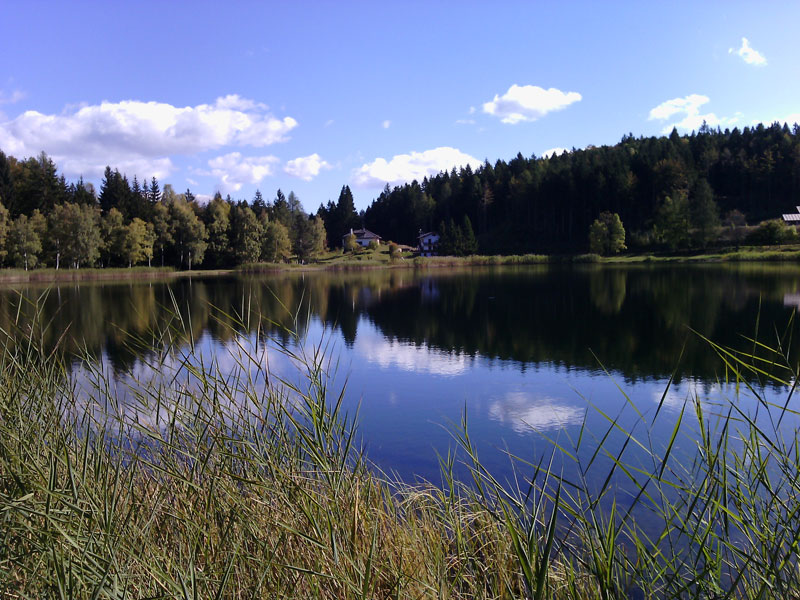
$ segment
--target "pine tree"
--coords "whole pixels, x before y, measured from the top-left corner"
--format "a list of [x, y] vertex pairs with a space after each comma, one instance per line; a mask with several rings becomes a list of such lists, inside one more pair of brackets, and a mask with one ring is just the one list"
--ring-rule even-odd
[[461, 228], [462, 230], [462, 242], [461, 255], [473, 255], [477, 253], [478, 249], [478, 244], [469, 217], [465, 214]]
[[252, 204], [252, 209], [257, 216], [259, 216], [266, 211], [266, 204], [263, 198], [262, 194], [258, 188], [255, 193], [254, 198]]
[[157, 179], [154, 175], [151, 180], [150, 188], [148, 198], [150, 204], [155, 204], [161, 200], [161, 194], [159, 184]]

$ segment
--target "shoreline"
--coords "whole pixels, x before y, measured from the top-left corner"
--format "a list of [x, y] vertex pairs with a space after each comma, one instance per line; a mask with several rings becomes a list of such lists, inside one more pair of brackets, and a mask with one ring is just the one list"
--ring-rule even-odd
[[107, 268], [63, 269], [35, 269], [28, 271], [13, 269], [0, 269], [0, 284], [37, 283], [59, 283], [105, 281], [148, 280], [160, 280], [173, 278], [196, 277], [211, 277], [231, 274], [234, 270], [207, 270], [178, 271], [170, 268], [152, 267], [137, 267], [132, 269], [126, 268]]
[[412, 257], [391, 262], [370, 259], [302, 264], [253, 263], [225, 269], [193, 270], [182, 271], [167, 267], [102, 268], [68, 269], [35, 269], [28, 271], [16, 269], [0, 269], [0, 284], [154, 280], [202, 277], [218, 277], [234, 275], [253, 275], [301, 272], [342, 271], [360, 271], [384, 269], [430, 269], [485, 266], [570, 265], [594, 264], [603, 265], [686, 264], [709, 264], [755, 262], [796, 262], [800, 264], [800, 246], [788, 246], [777, 249], [753, 248], [727, 252], [709, 252], [697, 254], [628, 254], [616, 256], [601, 256], [592, 254], [552, 255], [529, 254], [521, 255], [477, 255], [462, 257]]

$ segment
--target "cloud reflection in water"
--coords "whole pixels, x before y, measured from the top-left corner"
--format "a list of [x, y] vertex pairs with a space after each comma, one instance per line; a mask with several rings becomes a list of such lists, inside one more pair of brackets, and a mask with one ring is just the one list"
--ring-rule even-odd
[[571, 425], [581, 424], [584, 417], [584, 410], [577, 406], [568, 404], [564, 401], [546, 396], [540, 396], [520, 391], [512, 391], [493, 401], [489, 407], [489, 418], [510, 426], [516, 433], [525, 433], [534, 430], [561, 429]]
[[369, 362], [376, 364], [382, 368], [395, 368], [406, 371], [446, 376], [454, 376], [463, 374], [468, 369], [468, 358], [465, 354], [438, 352], [433, 350], [426, 346], [418, 346], [396, 340], [390, 340], [380, 337], [371, 337], [364, 339], [359, 339], [356, 348], [357, 352]]

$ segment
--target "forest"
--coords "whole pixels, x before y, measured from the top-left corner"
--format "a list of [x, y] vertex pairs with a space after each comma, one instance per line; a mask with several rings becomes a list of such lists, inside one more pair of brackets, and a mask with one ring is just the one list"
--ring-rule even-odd
[[411, 243], [419, 232], [457, 227], [467, 219], [476, 232], [480, 254], [585, 252], [589, 247], [589, 228], [602, 212], [618, 213], [628, 234], [628, 249], [672, 250], [715, 243], [723, 224], [729, 229], [780, 217], [782, 213], [795, 212], [795, 204], [800, 204], [800, 127], [776, 124], [721, 131], [704, 126], [698, 131], [681, 137], [675, 129], [669, 136], [636, 138], [628, 133], [617, 145], [586, 148], [544, 158], [517, 156], [509, 161], [486, 162], [473, 172], [468, 166], [395, 188], [386, 188], [364, 213], [365, 227], [401, 243]]
[[349, 185], [343, 186], [336, 201], [321, 204], [315, 213], [308, 213], [294, 192], [266, 200], [258, 190], [252, 200], [224, 198], [219, 193], [203, 205], [188, 188], [183, 194], [153, 177], [142, 182], [107, 166], [98, 192], [81, 178], [69, 183], [47, 154], [21, 159], [0, 152], [0, 264], [28, 269], [42, 266], [65, 268], [153, 265], [169, 265], [180, 269], [229, 267], [245, 263], [313, 260], [328, 248], [341, 247], [342, 237], [352, 228], [366, 227], [388, 240], [414, 246], [421, 230], [442, 233], [443, 252], [455, 254], [575, 253], [589, 250], [591, 229], [596, 238], [606, 222], [628, 234], [625, 242], [606, 243], [606, 247], [639, 251], [683, 251], [740, 241], [735, 232], [747, 232], [746, 225], [768, 221], [750, 240], [769, 244], [795, 236], [774, 220], [800, 204], [800, 127], [775, 124], [720, 130], [703, 125], [697, 132], [682, 136], [675, 130], [668, 136], [634, 138], [630, 133], [613, 146], [588, 147], [546, 157], [518, 155], [509, 161], [486, 162], [474, 171], [468, 166], [392, 188], [387, 186], [365, 211], [357, 212]]

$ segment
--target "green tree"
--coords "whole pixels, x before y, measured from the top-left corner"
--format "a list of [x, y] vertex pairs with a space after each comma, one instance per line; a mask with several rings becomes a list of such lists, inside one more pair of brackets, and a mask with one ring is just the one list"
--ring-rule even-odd
[[96, 205], [85, 204], [80, 206], [78, 215], [72, 214], [77, 221], [74, 225], [75, 237], [74, 244], [71, 249], [71, 253], [68, 258], [76, 268], [80, 268], [81, 264], [88, 266], [94, 265], [99, 258], [102, 241], [99, 224], [101, 215], [100, 208]]
[[47, 213], [56, 205], [66, 200], [67, 196], [66, 181], [58, 177], [56, 164], [42, 151], [37, 158], [32, 157], [18, 163], [16, 172], [13, 178], [14, 191], [13, 195], [14, 201], [8, 208], [13, 216], [24, 214], [30, 216], [35, 209]]
[[[174, 190], [173, 186], [167, 182], [164, 187], [161, 193], [160, 201], [161, 203], [168, 204], [177, 200], [178, 200], [179, 196]], [[152, 187], [151, 189], [151, 196], [152, 194]], [[184, 200], [186, 199], [184, 196]]]
[[11, 260], [19, 268], [23, 268], [27, 271], [37, 266], [42, 249], [42, 237], [46, 229], [44, 218], [36, 209], [30, 218], [24, 214], [17, 217], [11, 225], [9, 233], [9, 252]]
[[246, 205], [233, 207], [231, 214], [231, 247], [233, 258], [236, 264], [258, 262], [261, 252], [262, 227], [253, 211]]
[[127, 209], [131, 195], [131, 191], [126, 178], [117, 170], [112, 171], [108, 165], [105, 170], [104, 178], [101, 183], [101, 189], [99, 198], [100, 206], [105, 214], [112, 208], [118, 208], [118, 210]]
[[354, 201], [352, 193], [348, 185], [342, 187], [336, 203], [329, 202], [328, 207], [321, 210], [319, 215], [323, 218], [326, 230], [330, 238], [331, 244], [338, 244], [342, 242], [345, 235], [352, 229], [356, 229], [360, 227], [360, 219], [354, 205]]
[[149, 267], [153, 254], [153, 249], [155, 238], [156, 238], [153, 225], [135, 217], [125, 228], [122, 247], [123, 260], [127, 261], [128, 267], [138, 264], [147, 260]]
[[125, 264], [125, 238], [127, 233], [122, 213], [117, 208], [113, 207], [103, 215], [100, 225], [102, 244], [100, 250], [101, 261], [105, 267]]
[[182, 201], [172, 202], [169, 207], [171, 235], [173, 239], [179, 267], [187, 266], [190, 271], [194, 261], [195, 264], [202, 262], [206, 247], [207, 232], [204, 225], [198, 217], [191, 203]]
[[99, 208], [91, 205], [79, 205], [75, 203], [67, 203], [54, 207], [49, 217], [49, 223], [47, 239], [55, 268], [60, 268], [62, 261], [72, 268], [80, 268], [81, 264], [90, 265], [96, 261], [100, 254], [101, 236], [98, 224], [99, 214]]
[[390, 242], [389, 247], [389, 255], [391, 262], [401, 258], [402, 253], [400, 249], [399, 245], [393, 242]]
[[147, 198], [150, 203], [154, 204], [162, 200], [162, 196], [160, 191], [159, 184], [157, 178], [153, 175], [151, 182]]
[[261, 192], [257, 189], [255, 193], [253, 201], [251, 207], [256, 216], [260, 218], [263, 213], [267, 210], [267, 206], [264, 200]]
[[205, 209], [204, 220], [208, 234], [208, 244], [206, 262], [213, 266], [219, 267], [226, 263], [231, 249], [229, 238], [231, 206], [223, 200], [218, 192]]
[[272, 221], [268, 221], [264, 228], [264, 233], [262, 237], [262, 245], [261, 260], [273, 263], [284, 262], [291, 254], [291, 244], [289, 238], [288, 231], [284, 225], [278, 222]]
[[377, 241], [375, 240], [371, 240], [368, 244], [368, 249], [372, 251], [378, 250], [379, 246], [379, 245]]
[[159, 203], [153, 206], [152, 224], [154, 229], [155, 242], [154, 240], [154, 248], [161, 257], [161, 266], [164, 267], [166, 249], [174, 243], [172, 233], [169, 208], [167, 204], [163, 203]]
[[328, 238], [328, 234], [325, 230], [325, 224], [321, 218], [317, 217], [311, 217], [312, 256], [316, 256], [325, 252], [326, 242]]
[[292, 228], [292, 217], [288, 202], [280, 189], [277, 189], [276, 197], [271, 207], [270, 214], [270, 221], [282, 223], [289, 231]]
[[293, 246], [294, 254], [302, 261], [306, 261], [324, 251], [324, 247], [326, 236], [324, 225], [320, 217], [314, 217], [310, 218], [299, 212], [296, 219], [296, 237]]
[[713, 191], [706, 178], [698, 179], [693, 189], [690, 201], [691, 218], [695, 233], [695, 239], [700, 246], [705, 248], [709, 243], [717, 237], [720, 224], [719, 211], [713, 195]]
[[471, 222], [468, 216], [464, 214], [463, 222], [461, 227], [462, 233], [462, 239], [460, 251], [461, 255], [473, 255], [477, 253], [478, 249], [478, 244], [472, 226]]
[[654, 230], [655, 236], [658, 241], [665, 244], [673, 251], [680, 247], [685, 247], [689, 239], [690, 214], [688, 201], [684, 192], [667, 197], [657, 211]]
[[625, 242], [625, 231], [621, 219], [617, 213], [611, 213], [606, 211], [601, 213], [598, 218], [592, 223], [589, 233], [589, 238], [590, 250], [596, 254], [611, 255], [617, 254], [621, 251], [626, 249]]

